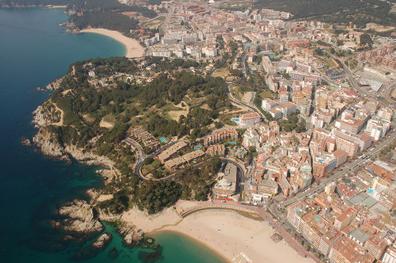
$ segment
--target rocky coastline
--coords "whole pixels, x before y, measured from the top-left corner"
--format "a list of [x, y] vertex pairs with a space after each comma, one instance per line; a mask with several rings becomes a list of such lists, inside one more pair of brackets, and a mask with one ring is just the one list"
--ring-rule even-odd
[[93, 165], [104, 166], [112, 170], [116, 173], [118, 172], [114, 167], [114, 162], [104, 156], [100, 156], [90, 151], [85, 150], [84, 148], [80, 148], [74, 145], [63, 145], [56, 134], [51, 131], [52, 126], [59, 126], [59, 120], [53, 117], [53, 112], [49, 112], [42, 104], [33, 112], [33, 124], [37, 130], [37, 132], [32, 139], [33, 144], [46, 156], [58, 159], [69, 161], [73, 159], [88, 165]]
[[143, 231], [138, 229], [137, 230], [136, 226], [132, 226], [125, 224], [121, 224], [121, 225], [118, 229], [118, 230], [123, 238], [125, 246], [132, 247], [136, 245], [143, 239], [144, 235]]
[[93, 206], [87, 202], [82, 200], [75, 200], [70, 203], [68, 203], [63, 206], [58, 210], [58, 215], [62, 218], [58, 220], [54, 220], [52, 224], [56, 227], [60, 228], [64, 231], [68, 233], [82, 234], [87, 235], [101, 232], [104, 228], [102, 224], [95, 213]]
[[67, 161], [70, 161], [70, 158], [65, 151], [65, 148], [61, 145], [60, 144], [55, 135], [45, 128], [39, 128], [36, 134], [33, 138], [32, 141], [37, 148], [41, 151], [41, 153], [49, 157], [50, 157]]
[[67, 239], [84, 240], [95, 235], [99, 235], [91, 245], [92, 249], [103, 249], [111, 240], [111, 235], [105, 232], [105, 228], [102, 222], [109, 222], [114, 224], [122, 237], [125, 246], [132, 247], [138, 245], [140, 241], [144, 238], [144, 233], [134, 225], [128, 224], [119, 221], [119, 217], [106, 214], [99, 210], [96, 210], [95, 201], [73, 200], [73, 201], [65, 204], [57, 210], [58, 219], [51, 220], [50, 224], [53, 228], [64, 232]]
[[46, 90], [52, 91], [57, 90], [60, 86], [64, 78], [65, 77], [61, 77], [53, 81], [46, 86]]
[[[105, 232], [103, 222], [111, 222], [116, 223], [118, 231], [123, 238], [125, 245], [131, 247], [136, 245], [144, 238], [144, 233], [134, 225], [129, 224], [119, 223], [119, 216], [112, 215], [98, 209], [96, 205], [103, 200], [113, 195], [100, 195], [100, 190], [90, 189], [86, 191], [90, 201], [80, 200], [74, 200], [61, 206], [57, 212], [57, 219], [52, 220], [50, 223], [52, 227], [65, 233], [65, 238], [72, 239], [86, 239], [85, 237], [96, 235], [100, 235], [91, 245], [91, 249], [96, 250], [103, 249], [111, 240], [111, 235]], [[39, 106], [33, 113], [33, 123], [37, 131], [31, 140], [33, 145], [38, 148], [41, 153], [49, 157], [69, 161], [73, 159], [89, 165], [98, 165], [108, 168], [101, 171], [103, 176], [108, 176], [109, 168], [114, 174], [119, 174], [114, 165], [113, 161], [106, 157], [97, 155], [94, 153], [78, 147], [74, 145], [63, 145], [55, 133], [51, 131], [51, 127], [55, 124], [52, 116], [44, 106]]]
[[112, 237], [111, 235], [107, 233], [102, 233], [104, 234], [101, 234], [91, 246], [94, 249], [101, 249], [105, 248], [110, 241], [111, 241]]

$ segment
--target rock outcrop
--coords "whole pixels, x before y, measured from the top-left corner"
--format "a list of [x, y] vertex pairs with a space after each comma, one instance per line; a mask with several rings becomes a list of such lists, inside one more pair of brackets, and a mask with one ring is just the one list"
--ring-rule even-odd
[[59, 209], [59, 215], [67, 218], [61, 221], [61, 225], [62, 229], [67, 232], [79, 233], [84, 234], [89, 234], [102, 231], [103, 229], [102, 225], [96, 217], [93, 210], [92, 206], [86, 202], [80, 200], [76, 200], [71, 203], [64, 206]]
[[62, 118], [62, 112], [56, 105], [51, 102], [46, 102], [42, 105], [38, 106], [36, 110], [34, 111], [33, 112], [33, 121], [32, 121], [36, 128], [44, 127], [52, 125], [60, 126]]
[[62, 78], [59, 78], [53, 81], [46, 86], [46, 89], [52, 91], [56, 90], [60, 88], [60, 84], [61, 84], [64, 78], [65, 77], [60, 77]]
[[108, 167], [112, 169], [117, 173], [114, 168], [114, 162], [108, 158], [104, 156], [100, 156], [93, 153], [77, 147], [74, 145], [62, 145], [59, 140], [58, 136], [53, 132], [51, 130], [51, 126], [41, 126], [31, 141], [37, 146], [42, 153], [50, 157], [66, 160], [74, 159], [89, 165], [100, 165]]
[[103, 249], [111, 240], [111, 235], [107, 233], [102, 233], [104, 234], [101, 234], [91, 246], [95, 249]]
[[58, 137], [52, 130], [53, 127], [51, 125], [59, 119], [53, 115], [56, 115], [54, 110], [44, 104], [38, 107], [33, 113], [33, 122], [34, 126], [38, 129], [37, 133], [33, 137], [32, 141], [40, 150], [44, 154], [51, 157], [64, 159], [68, 159], [65, 153], [64, 148], [59, 141]]
[[79, 148], [74, 145], [66, 145], [64, 148], [64, 152], [71, 156], [73, 158], [79, 161], [89, 165], [101, 165], [109, 167], [113, 167], [114, 163], [114, 162], [109, 159], [110, 158], [104, 156], [100, 156], [89, 151], [84, 151], [84, 149]]
[[25, 146], [31, 146], [32, 145], [32, 141], [31, 143], [30, 139], [23, 137], [21, 139], [21, 144]]
[[34, 114], [33, 122], [35, 126], [38, 130], [34, 137], [33, 137], [32, 141], [40, 150], [44, 154], [51, 157], [63, 159], [70, 160], [70, 156], [71, 157], [77, 160], [85, 163], [89, 165], [102, 165], [113, 168], [114, 163], [108, 158], [104, 156], [97, 155], [90, 151], [86, 151], [82, 148], [80, 148], [74, 145], [65, 145], [61, 143], [56, 132], [54, 130], [59, 123], [54, 124], [54, 121], [56, 121], [51, 113], [43, 106], [40, 106], [34, 111], [33, 116]]
[[125, 224], [120, 226], [119, 231], [123, 238], [125, 245], [130, 246], [135, 246], [138, 242], [142, 240], [144, 236], [143, 232], [140, 230], [136, 229], [136, 226], [132, 226]]
[[57, 136], [46, 127], [41, 127], [33, 138], [33, 143], [39, 148], [42, 153], [48, 156], [56, 158], [65, 159], [70, 159], [65, 155], [64, 148], [64, 147], [60, 144], [58, 139]]

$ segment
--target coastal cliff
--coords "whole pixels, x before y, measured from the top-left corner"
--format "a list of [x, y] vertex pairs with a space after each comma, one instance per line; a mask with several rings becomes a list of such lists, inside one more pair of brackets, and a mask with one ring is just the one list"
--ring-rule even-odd
[[94, 212], [93, 207], [85, 201], [80, 200], [76, 200], [72, 202], [61, 207], [58, 212], [60, 216], [67, 218], [60, 221], [61, 228], [66, 232], [70, 232], [84, 234], [89, 234], [97, 232], [101, 232], [103, 229], [103, 225], [99, 221], [97, 217]]
[[37, 108], [33, 113], [33, 123], [37, 131], [32, 140], [35, 146], [37, 146], [42, 153], [47, 156], [59, 159], [66, 160], [74, 159], [89, 165], [101, 165], [113, 170], [117, 173], [114, 167], [114, 162], [107, 157], [98, 155], [90, 151], [75, 145], [63, 143], [58, 133], [54, 131], [54, 127], [61, 126], [62, 124], [62, 114], [59, 109], [52, 110], [53, 105], [48, 105], [48, 101], [42, 105], [37, 107]]
[[68, 238], [77, 239], [77, 240], [81, 238], [85, 239], [90, 236], [100, 234], [91, 245], [93, 249], [100, 249], [106, 246], [111, 239], [111, 235], [105, 232], [104, 226], [102, 222], [109, 222], [115, 224], [119, 233], [122, 237], [125, 245], [130, 247], [138, 244], [143, 239], [144, 235], [143, 231], [131, 222], [126, 222], [121, 220], [120, 216], [105, 212], [97, 207], [98, 201], [98, 193], [91, 189], [89, 192], [95, 192], [96, 198], [91, 198], [91, 201], [81, 200], [77, 199], [65, 204], [58, 209], [57, 214], [58, 218], [51, 221], [52, 227], [56, 229], [61, 230], [65, 233]]
[[57, 135], [51, 131], [51, 125], [55, 124], [59, 119], [56, 112], [47, 107], [49, 103], [47, 102], [42, 105], [38, 106], [36, 110], [33, 113], [33, 124], [38, 130], [34, 136], [32, 140], [35, 145], [40, 149], [42, 153], [48, 156], [68, 160], [69, 158], [65, 154], [64, 149], [59, 140]]
[[88, 165], [98, 165], [105, 166], [114, 171], [117, 175], [117, 171], [114, 167], [114, 162], [108, 158], [104, 156], [100, 156], [90, 151], [80, 148], [75, 145], [63, 145], [59, 139], [56, 133], [51, 130], [51, 127], [45, 126], [40, 126], [37, 131], [32, 140], [34, 144], [44, 155], [55, 158], [68, 161], [72, 158]]
[[65, 160], [69, 160], [69, 158], [65, 153], [64, 148], [59, 142], [55, 134], [49, 131], [49, 129], [45, 127], [41, 127], [43, 128], [39, 128], [37, 133], [36, 134], [33, 138], [33, 142], [40, 150], [44, 155], [48, 156]]
[[[70, 144], [64, 144], [58, 133], [53, 128], [59, 125], [60, 120], [58, 111], [53, 109], [50, 101], [48, 101], [37, 108], [33, 113], [33, 123], [37, 131], [32, 140], [35, 146], [45, 155], [50, 157], [67, 161], [74, 159], [89, 165], [100, 165], [111, 169], [113, 175], [118, 173], [117, 169], [113, 167], [115, 163], [105, 156], [101, 156], [78, 146]], [[96, 210], [97, 204], [103, 201], [98, 191], [91, 189], [88, 192], [91, 201], [75, 200], [62, 206], [57, 213], [62, 219], [53, 220], [51, 224], [55, 229], [60, 229], [66, 233], [71, 233], [84, 236], [102, 232], [104, 227], [100, 220], [111, 222], [116, 222], [118, 217], [109, 213], [105, 213], [100, 209]], [[126, 224], [119, 224], [118, 229], [123, 238], [125, 245], [130, 246], [136, 245], [143, 237], [143, 232], [130, 223]], [[91, 246], [95, 249], [101, 249], [111, 240], [111, 236], [106, 233], [102, 233]], [[109, 177], [109, 170], [102, 170], [104, 176]]]

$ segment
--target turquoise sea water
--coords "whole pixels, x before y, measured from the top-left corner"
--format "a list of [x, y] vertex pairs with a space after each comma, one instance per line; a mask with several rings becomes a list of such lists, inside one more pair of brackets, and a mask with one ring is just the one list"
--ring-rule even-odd
[[[48, 226], [48, 222], [54, 210], [63, 202], [81, 196], [88, 187], [100, 186], [101, 180], [95, 173], [95, 169], [74, 163], [70, 164], [48, 159], [32, 149], [19, 145], [21, 136], [31, 137], [34, 131], [31, 124], [32, 112], [49, 94], [37, 92], [35, 87], [41, 87], [65, 73], [71, 63], [87, 58], [117, 56], [123, 55], [125, 51], [123, 46], [109, 38], [94, 34], [83, 34], [79, 35], [67, 33], [58, 25], [67, 19], [62, 10], [48, 9], [12, 9], [10, 10], [0, 10], [0, 262], [31, 262], [35, 263], [58, 262], [74, 262], [72, 257], [79, 245], [64, 245], [59, 238]], [[147, 258], [146, 250], [137, 248], [129, 249], [123, 247], [120, 238], [110, 225], [107, 229], [113, 233], [114, 237], [107, 249], [95, 257], [82, 262], [164, 262], [169, 263], [188, 262], [192, 263], [211, 262], [222, 262], [210, 251], [191, 240], [177, 234], [165, 233], [158, 235], [158, 241], [162, 247], [159, 258]], [[118, 250], [118, 258], [109, 257], [109, 251], [114, 248]]]

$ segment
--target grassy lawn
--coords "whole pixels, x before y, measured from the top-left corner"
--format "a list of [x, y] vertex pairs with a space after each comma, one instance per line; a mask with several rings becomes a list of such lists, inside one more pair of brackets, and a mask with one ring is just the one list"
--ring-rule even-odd
[[217, 69], [212, 73], [213, 78], [214, 77], [218, 77], [225, 78], [229, 76], [230, 74], [229, 69], [225, 67]]
[[266, 98], [270, 99], [274, 99], [276, 98], [274, 93], [270, 90], [266, 90], [262, 91], [259, 95], [262, 99], [266, 99]]
[[100, 127], [106, 128], [110, 129], [114, 127], [116, 119], [115, 118], [113, 114], [109, 114], [105, 116], [104, 116], [100, 122]]

